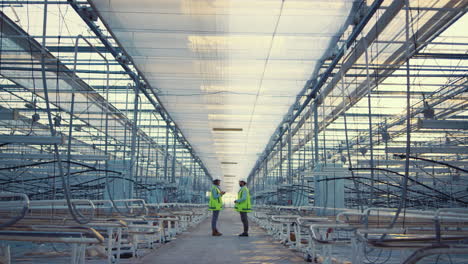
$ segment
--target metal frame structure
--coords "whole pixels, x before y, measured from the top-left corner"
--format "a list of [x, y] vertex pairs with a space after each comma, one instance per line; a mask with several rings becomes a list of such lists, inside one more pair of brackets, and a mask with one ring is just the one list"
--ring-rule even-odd
[[[398, 189], [409, 191], [411, 203], [419, 207], [424, 196], [437, 198], [434, 206], [450, 201], [457, 205], [465, 204], [464, 197], [456, 194], [464, 188], [455, 182], [465, 176], [466, 142], [466, 42], [444, 40], [443, 32], [465, 21], [466, 1], [458, 0], [418, 3], [380, 0], [368, 3], [356, 2], [348, 22], [349, 26], [329, 49], [319, 70], [314, 73], [270, 140], [249, 176], [258, 203], [301, 204], [314, 203], [314, 170], [332, 165], [349, 169], [342, 177], [345, 181], [347, 207], [362, 204], [395, 206], [401, 197], [395, 193]], [[19, 169], [21, 175], [48, 174], [63, 167], [69, 183], [71, 175], [86, 166], [105, 176], [96, 179], [122, 178], [129, 183], [124, 196], [139, 196], [148, 185], [163, 190], [164, 199], [203, 200], [203, 191], [212, 177], [169, 114], [159, 102], [157, 87], [152, 87], [100, 17], [94, 6], [86, 1], [62, 1], [10, 1], [2, 6], [2, 54], [0, 71], [2, 75], [2, 153], [8, 166], [1, 170], [9, 189], [19, 182], [10, 173]], [[72, 29], [66, 28], [65, 12], [70, 20], [78, 24]], [[45, 163], [43, 168], [35, 168], [35, 162], [43, 163], [45, 159], [63, 164]], [[450, 194], [439, 190], [438, 182], [452, 189]], [[41, 182], [41, 189], [56, 180], [55, 176]], [[176, 195], [186, 191], [191, 188], [189, 198]], [[180, 183], [187, 184], [184, 188], [175, 188]], [[85, 163], [91, 160], [97, 162], [91, 166]], [[401, 111], [401, 107], [409, 107], [409, 111]], [[102, 187], [98, 195], [104, 195]]]
[[[0, 171], [3, 191], [23, 191], [33, 199], [61, 199], [67, 191], [72, 198], [92, 197], [97, 200], [114, 196], [120, 198], [143, 198], [153, 202], [205, 202], [205, 192], [212, 177], [176, 124], [158, 101], [156, 89], [151, 87], [98, 18], [90, 5], [84, 1], [10, 1], [2, 3], [1, 68], [1, 143], [2, 167]], [[66, 28], [69, 18], [75, 23], [73, 29]], [[31, 25], [42, 25], [41, 29]], [[44, 10], [39, 16], [37, 10]]]
[[[218, 9], [206, 3], [187, 2], [181, 19], [177, 18], [178, 7], [163, 11], [175, 15], [167, 21], [201, 24], [187, 31], [201, 33], [190, 40], [190, 34], [179, 36], [179, 24], [168, 30], [176, 33], [149, 37], [146, 41], [163, 38], [167, 45], [187, 39], [173, 54], [153, 63], [158, 67], [172, 60], [185, 62], [171, 65], [172, 72], [192, 58], [200, 69], [182, 69], [174, 84], [184, 84], [176, 96], [203, 88], [197, 81], [212, 88], [195, 95], [198, 102], [183, 110], [196, 108], [208, 98], [221, 100], [210, 105], [220, 111], [198, 111], [194, 126], [180, 127], [171, 116], [179, 119], [184, 111], [178, 112], [191, 98], [165, 107], [162, 102], [169, 85], [161, 81], [174, 73], [153, 78], [159, 71], [148, 71], [131, 48], [138, 43], [117, 30], [124, 1], [115, 4], [115, 9], [105, 9], [95, 0], [0, 0], [0, 215], [6, 216], [0, 226], [16, 230], [2, 230], [2, 241], [43, 242], [45, 236], [36, 236], [23, 226], [12, 226], [23, 221], [55, 236], [55, 241], [65, 241], [70, 228], [79, 237], [86, 232], [57, 224], [61, 220], [104, 233], [92, 239], [93, 244], [107, 244], [107, 261], [118, 261], [124, 247], [136, 257], [139, 246], [167, 242], [192, 223], [198, 223], [206, 217], [206, 193], [215, 173], [226, 182], [226, 191], [234, 190], [232, 178], [244, 177], [233, 169], [217, 171], [219, 165], [245, 169], [247, 163], [230, 159], [236, 153], [255, 154], [258, 146], [236, 146], [239, 139], [252, 143], [262, 127], [254, 125], [265, 116], [254, 112], [287, 98], [260, 105], [262, 93], [275, 79], [263, 82], [267, 72], [274, 75], [298, 40], [291, 38], [286, 49], [274, 42], [277, 32], [285, 36], [298, 19], [308, 16], [296, 13], [303, 3], [287, 5], [287, 1], [269, 2], [269, 9], [279, 11], [275, 16], [265, 15], [267, 22], [256, 31], [231, 34], [229, 22], [242, 20], [246, 7], [238, 8], [232, 13], [223, 5]], [[380, 260], [382, 251], [367, 250], [375, 243], [397, 248], [393, 242], [411, 235], [407, 230], [422, 232], [412, 242], [425, 241], [427, 233], [433, 234], [436, 244], [416, 250], [406, 262], [413, 263], [429, 255], [456, 254], [466, 255], [466, 238], [458, 244], [443, 245], [445, 232], [466, 232], [468, 197], [468, 60], [468, 0], [351, 0], [334, 2], [330, 12], [340, 17], [340, 32], [322, 38], [330, 41], [320, 62], [275, 131], [247, 178], [256, 211], [251, 217], [286, 245], [305, 253], [306, 259], [315, 259], [321, 249], [329, 263], [340, 244], [351, 247], [355, 259], [375, 254]], [[255, 45], [268, 44], [268, 54], [256, 57], [253, 69], [262, 73], [242, 80], [242, 86], [260, 80], [255, 94], [237, 93], [253, 100], [244, 112], [235, 104], [223, 109], [228, 102], [224, 89], [244, 71], [236, 71], [258, 48], [243, 47], [255, 33], [265, 37]], [[204, 141], [199, 131], [222, 133], [245, 133], [246, 137], [219, 136], [216, 142], [225, 148], [195, 151]], [[305, 69], [304, 54], [323, 50], [304, 49], [292, 56], [291, 72]], [[84, 263], [86, 246], [74, 245], [72, 262]], [[210, 25], [217, 19], [218, 11], [226, 17], [219, 25]], [[288, 81], [304, 83], [302, 72]], [[269, 67], [270, 53], [282, 53], [275, 60]], [[135, 18], [148, 2], [143, 2], [131, 16]], [[0, 250], [10, 257], [10, 248], [2, 246]], [[146, 25], [148, 16], [133, 25]], [[195, 129], [201, 119], [204, 130]], [[240, 42], [245, 52], [235, 51]], [[238, 52], [235, 62], [228, 56]], [[243, 125], [221, 127], [222, 123]], [[166, 31], [167, 23], [156, 30]], [[275, 24], [273, 32], [269, 31], [271, 21]], [[302, 46], [312, 37], [301, 39]], [[25, 234], [29, 235], [26, 240], [17, 239]], [[129, 240], [132, 234], [141, 239]], [[135, 29], [127, 28], [128, 32], [135, 34]], [[239, 23], [235, 29], [249, 23]]]
[[294, 104], [287, 113], [249, 175], [249, 179], [257, 204], [302, 205], [316, 205], [319, 182], [317, 175], [326, 168], [332, 167], [343, 171], [324, 181], [331, 183], [344, 180], [345, 192], [332, 194], [336, 196], [344, 196], [346, 207], [376, 206], [429, 208], [466, 206], [466, 181], [467, 173], [466, 138], [467, 44], [464, 38], [449, 38], [451, 27], [462, 28], [466, 23], [467, 1], [412, 2], [402, 1], [371, 1], [368, 6], [361, 6], [349, 28], [344, 32], [329, 57], [323, 60], [321, 69], [308, 82]]

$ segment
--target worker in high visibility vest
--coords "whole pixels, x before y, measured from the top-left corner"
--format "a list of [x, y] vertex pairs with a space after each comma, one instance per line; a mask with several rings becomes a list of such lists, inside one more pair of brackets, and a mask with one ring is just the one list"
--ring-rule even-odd
[[240, 217], [243, 224], [243, 227], [244, 231], [238, 236], [244, 237], [248, 237], [249, 224], [248, 221], [247, 213], [252, 211], [251, 204], [250, 194], [249, 189], [245, 186], [247, 185], [247, 181], [243, 179], [242, 178], [239, 182], [240, 189], [238, 193], [238, 197], [235, 201], [235, 210], [239, 212], [240, 213]]
[[219, 215], [219, 214], [223, 207], [222, 196], [226, 193], [220, 189], [221, 180], [217, 179], [215, 179], [211, 188], [210, 194], [209, 205], [209, 210], [213, 212], [212, 215], [212, 223], [211, 221], [212, 229], [212, 236], [221, 236], [222, 234], [217, 229], [217, 222]]

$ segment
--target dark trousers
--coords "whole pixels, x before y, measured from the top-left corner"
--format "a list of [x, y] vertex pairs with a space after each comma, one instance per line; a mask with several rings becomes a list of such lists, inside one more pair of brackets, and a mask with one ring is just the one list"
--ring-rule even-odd
[[240, 212], [240, 217], [243, 224], [244, 232], [244, 233], [248, 233], [249, 227], [247, 212]]
[[216, 230], [217, 229], [216, 225], [217, 227], [217, 222], [220, 211], [219, 210], [217, 211], [211, 211], [213, 212], [212, 216], [211, 227], [212, 225], [212, 230]]

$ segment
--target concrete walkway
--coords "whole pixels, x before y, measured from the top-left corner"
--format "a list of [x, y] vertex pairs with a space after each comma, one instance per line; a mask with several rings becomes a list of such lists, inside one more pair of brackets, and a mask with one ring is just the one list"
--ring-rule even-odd
[[216, 263], [227, 263], [231, 264], [242, 263], [256, 264], [263, 263], [273, 264], [300, 263], [305, 263], [299, 253], [295, 253], [274, 240], [262, 229], [250, 221], [250, 237], [237, 237], [242, 230], [239, 214], [229, 208], [222, 211], [218, 223], [218, 229], [224, 235], [220, 237], [212, 237], [210, 223], [211, 217], [205, 220], [198, 226], [186, 233], [179, 235], [176, 240], [166, 244], [140, 259], [138, 263], [178, 264], [187, 263], [199, 264]]

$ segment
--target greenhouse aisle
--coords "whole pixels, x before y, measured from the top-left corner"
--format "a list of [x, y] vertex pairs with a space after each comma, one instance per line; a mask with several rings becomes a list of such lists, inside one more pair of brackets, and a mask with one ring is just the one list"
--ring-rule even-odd
[[225, 209], [221, 214], [218, 223], [218, 230], [224, 234], [220, 237], [212, 237], [210, 227], [211, 217], [207, 218], [198, 226], [186, 233], [179, 236], [176, 240], [161, 247], [153, 253], [151, 253], [140, 259], [139, 263], [192, 263], [196, 264], [217, 263], [247, 263], [251, 264], [260, 263], [282, 264], [291, 263], [304, 263], [302, 257], [297, 253], [292, 252], [281, 244], [274, 240], [262, 229], [250, 221], [250, 237], [238, 237], [238, 234], [242, 232], [242, 227], [238, 213], [230, 209]]

